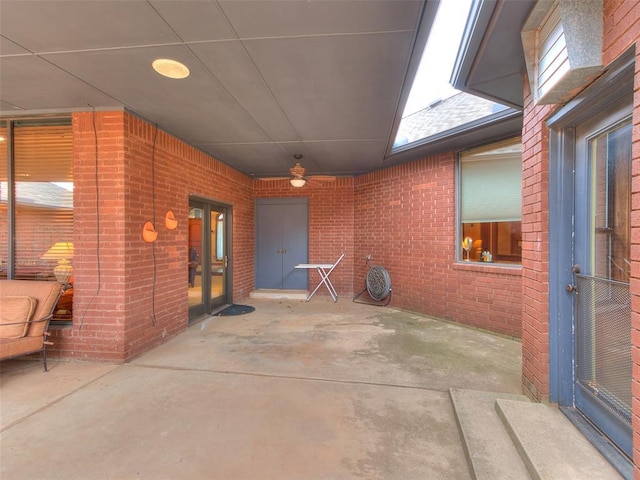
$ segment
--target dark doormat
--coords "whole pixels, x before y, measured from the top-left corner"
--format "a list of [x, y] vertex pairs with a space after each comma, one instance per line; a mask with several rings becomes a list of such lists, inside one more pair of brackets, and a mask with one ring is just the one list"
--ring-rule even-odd
[[244, 305], [233, 304], [214, 314], [213, 316], [230, 316], [241, 315], [253, 312], [256, 308], [252, 306]]

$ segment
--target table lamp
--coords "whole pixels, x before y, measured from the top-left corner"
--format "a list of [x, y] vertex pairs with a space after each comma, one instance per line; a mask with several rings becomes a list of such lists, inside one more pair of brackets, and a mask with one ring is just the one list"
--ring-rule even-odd
[[74, 248], [72, 242], [57, 242], [48, 249], [40, 258], [44, 260], [57, 260], [57, 264], [53, 269], [56, 280], [60, 283], [66, 283], [72, 275], [73, 268], [69, 259], [73, 257]]

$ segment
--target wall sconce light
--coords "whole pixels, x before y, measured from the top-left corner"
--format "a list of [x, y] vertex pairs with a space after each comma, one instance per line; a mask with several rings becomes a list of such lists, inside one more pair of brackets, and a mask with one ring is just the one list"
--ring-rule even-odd
[[53, 269], [56, 280], [60, 283], [67, 283], [73, 272], [73, 268], [69, 259], [73, 257], [74, 250], [73, 243], [69, 242], [57, 242], [49, 248], [40, 258], [44, 260], [57, 260], [57, 264]]
[[306, 180], [303, 178], [299, 177], [295, 177], [290, 179], [290, 182], [292, 186], [298, 188], [302, 187], [306, 184]]
[[173, 230], [177, 228], [178, 222], [173, 212], [171, 210], [166, 213], [165, 218], [165, 225], [167, 229], [172, 230]]
[[156, 241], [158, 236], [158, 233], [151, 222], [146, 222], [143, 227], [142, 236], [144, 241], [148, 243], [152, 243]]

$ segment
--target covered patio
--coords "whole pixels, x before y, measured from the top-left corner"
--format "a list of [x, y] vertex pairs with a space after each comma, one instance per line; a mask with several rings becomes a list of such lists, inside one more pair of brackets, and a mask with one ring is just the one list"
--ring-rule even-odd
[[[477, 463], [474, 475], [465, 456], [464, 435], [473, 440], [474, 433], [461, 434], [454, 404], [475, 391], [472, 408], [479, 409], [485, 395], [512, 396], [520, 393], [521, 342], [398, 309], [357, 304], [342, 298], [337, 304], [322, 296], [308, 303], [298, 300], [250, 299], [255, 311], [246, 315], [222, 317], [206, 316], [167, 343], [123, 365], [100, 363], [53, 361], [49, 373], [44, 374], [39, 363], [22, 359], [1, 364], [1, 475], [3, 479], [49, 478], [258, 479], [320, 479], [341, 478], [394, 479], [435, 478], [439, 479], [502, 478], [492, 465]], [[512, 466], [494, 433], [487, 431], [511, 478], [529, 478], [520, 466]], [[557, 461], [554, 468], [576, 468]], [[573, 460], [581, 458], [574, 447]], [[612, 468], [601, 459], [601, 468]], [[553, 408], [531, 403], [532, 407]], [[545, 426], [554, 435], [553, 425]]]

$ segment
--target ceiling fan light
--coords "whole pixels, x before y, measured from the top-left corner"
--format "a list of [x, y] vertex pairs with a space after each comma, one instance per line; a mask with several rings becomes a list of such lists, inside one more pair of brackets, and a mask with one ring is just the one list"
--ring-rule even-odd
[[290, 182], [292, 186], [298, 188], [302, 187], [306, 184], [306, 180], [304, 178], [300, 178], [296, 177], [290, 179]]

